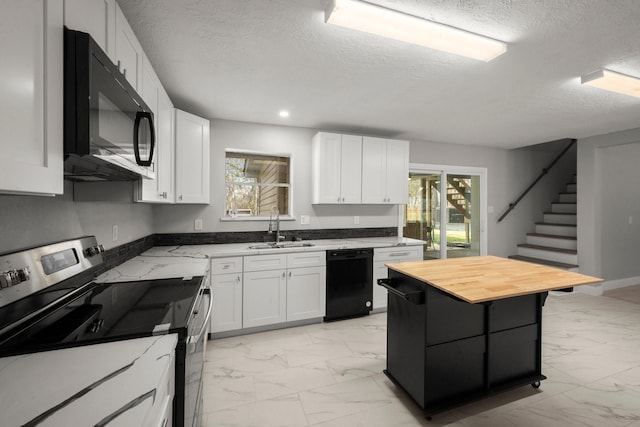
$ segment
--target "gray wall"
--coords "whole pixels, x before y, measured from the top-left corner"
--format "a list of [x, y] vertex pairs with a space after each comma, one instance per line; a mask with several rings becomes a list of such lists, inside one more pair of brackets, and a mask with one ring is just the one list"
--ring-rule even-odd
[[[211, 204], [207, 206], [196, 205], [186, 206], [155, 206], [154, 211], [154, 230], [159, 233], [180, 232], [194, 232], [194, 219], [203, 218], [203, 231], [244, 231], [267, 230], [267, 223], [263, 221], [220, 221], [224, 214], [224, 149], [228, 148], [285, 153], [291, 153], [293, 166], [292, 170], [294, 191], [292, 196], [294, 221], [282, 222], [282, 229], [374, 227], [395, 227], [398, 222], [398, 208], [381, 206], [311, 205], [311, 139], [317, 130], [219, 120], [211, 120]], [[542, 219], [542, 212], [549, 209], [550, 203], [575, 171], [575, 151], [566, 156], [501, 224], [497, 224], [497, 219], [511, 201], [517, 197], [566, 144], [546, 144], [515, 150], [509, 150], [450, 144], [441, 144], [422, 141], [411, 141], [410, 162], [417, 163], [480, 167], [488, 167], [488, 206], [493, 206], [495, 212], [488, 217], [488, 252], [493, 255], [506, 256], [516, 253], [516, 244], [524, 242], [526, 232], [534, 230], [534, 221]], [[299, 215], [310, 215], [310, 225], [300, 225]], [[360, 225], [354, 225], [353, 216], [360, 216]]]
[[[53, 197], [29, 196], [10, 196], [0, 195], [0, 253], [86, 235], [95, 235], [106, 249], [146, 236], [153, 233], [152, 206], [143, 204], [103, 202], [73, 202], [73, 183], [65, 181], [64, 195]], [[112, 241], [112, 225], [118, 225], [118, 241]]]
[[[626, 131], [582, 139], [578, 142], [578, 174], [579, 178], [578, 193], [578, 248], [580, 269], [582, 273], [598, 276], [608, 281], [640, 277], [639, 251], [637, 244], [640, 240], [640, 191], [637, 186], [640, 181], [640, 170], [637, 163], [640, 158], [640, 128]], [[628, 224], [631, 216], [632, 223]]]

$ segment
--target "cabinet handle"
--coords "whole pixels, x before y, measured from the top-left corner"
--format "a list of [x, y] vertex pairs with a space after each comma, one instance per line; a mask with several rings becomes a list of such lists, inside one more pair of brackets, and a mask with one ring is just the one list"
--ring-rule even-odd
[[340, 196], [339, 198], [338, 196], [337, 202], [340, 202], [341, 200]]
[[179, 196], [179, 200], [183, 201], [181, 200], [183, 200], [183, 196], [181, 195]]
[[285, 273], [284, 271], [282, 274], [282, 277], [283, 279], [286, 278]]
[[241, 280], [240, 279], [240, 275], [239, 277], [238, 275], [236, 280], [239, 284]]
[[406, 256], [410, 255], [410, 252], [402, 252], [400, 253], [392, 253], [388, 255], [391, 257]]
[[290, 271], [288, 274], [289, 279], [290, 278], [292, 277], [292, 273]]

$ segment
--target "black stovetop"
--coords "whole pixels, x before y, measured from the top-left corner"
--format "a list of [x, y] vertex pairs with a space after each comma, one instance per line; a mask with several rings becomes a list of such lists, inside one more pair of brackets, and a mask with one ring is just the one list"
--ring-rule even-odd
[[0, 309], [0, 330], [6, 329], [0, 339], [0, 356], [20, 354], [116, 340], [142, 337], [165, 333], [177, 333], [180, 339], [186, 337], [189, 318], [198, 295], [203, 276], [189, 278], [178, 278], [99, 284], [93, 283], [85, 284], [63, 303], [51, 307], [47, 313], [15, 329], [9, 329], [12, 320], [19, 319], [45, 302], [50, 302], [64, 293], [75, 290], [62, 283]]

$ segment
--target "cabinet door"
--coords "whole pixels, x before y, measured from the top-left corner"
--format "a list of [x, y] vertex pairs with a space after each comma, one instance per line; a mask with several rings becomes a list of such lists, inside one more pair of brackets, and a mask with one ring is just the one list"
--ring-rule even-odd
[[292, 321], [324, 317], [326, 305], [326, 268], [324, 267], [312, 267], [291, 269], [287, 270], [287, 287], [286, 294], [287, 302], [286, 317], [287, 321]]
[[97, 43], [108, 55], [112, 61], [116, 62], [115, 51], [115, 24], [116, 4], [115, 0], [64, 0], [64, 16], [65, 26], [71, 29], [89, 33]]
[[243, 328], [247, 328], [278, 323], [282, 323], [286, 321], [286, 274], [285, 270], [272, 270], [270, 271], [260, 271], [244, 273], [243, 278]]
[[409, 167], [409, 141], [387, 140], [386, 159], [386, 203], [393, 204], [404, 204], [408, 203], [408, 195], [409, 191], [408, 187]]
[[196, 203], [209, 204], [209, 152], [210, 148], [209, 127], [209, 121], [186, 112], [176, 109], [175, 124], [176, 133], [175, 142], [175, 181], [176, 203]]
[[358, 204], [362, 203], [362, 136], [342, 135], [341, 146], [340, 188], [341, 199], [341, 203]]
[[0, 16], [0, 51], [2, 55], [2, 83], [0, 87], [0, 151], [3, 161], [0, 170], [0, 193], [63, 194], [63, 84], [63, 0], [41, 1], [27, 0], [4, 2]]
[[312, 140], [312, 176], [313, 186], [312, 203], [317, 204], [330, 204], [341, 203], [341, 179], [342, 137], [340, 134], [327, 133], [317, 133]]
[[387, 203], [386, 186], [386, 170], [387, 166], [386, 157], [386, 140], [381, 138], [363, 137], [362, 166], [362, 203], [369, 204], [383, 204]]
[[241, 272], [234, 274], [212, 275], [212, 281], [213, 303], [211, 318], [211, 333], [242, 329], [242, 322], [243, 286]]
[[127, 80], [135, 90], [139, 93], [141, 90], [143, 59], [143, 51], [141, 46], [120, 7], [116, 7], [115, 44], [115, 50], [116, 62], [119, 66], [120, 71], [124, 74]]
[[154, 113], [154, 122], [156, 133], [156, 143], [153, 160], [152, 168], [155, 173], [155, 180], [143, 179], [138, 182], [141, 188], [138, 201], [168, 203], [174, 201], [173, 159], [174, 145], [173, 122], [173, 106], [160, 81], [145, 55], [143, 66], [143, 75], [141, 96]]

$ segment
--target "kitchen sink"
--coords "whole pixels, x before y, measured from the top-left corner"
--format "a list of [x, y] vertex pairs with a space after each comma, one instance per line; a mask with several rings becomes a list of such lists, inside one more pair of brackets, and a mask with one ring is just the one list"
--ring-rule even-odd
[[252, 249], [274, 249], [289, 248], [308, 247], [312, 247], [316, 245], [306, 242], [285, 242], [277, 243], [268, 243], [251, 245], [247, 248]]

